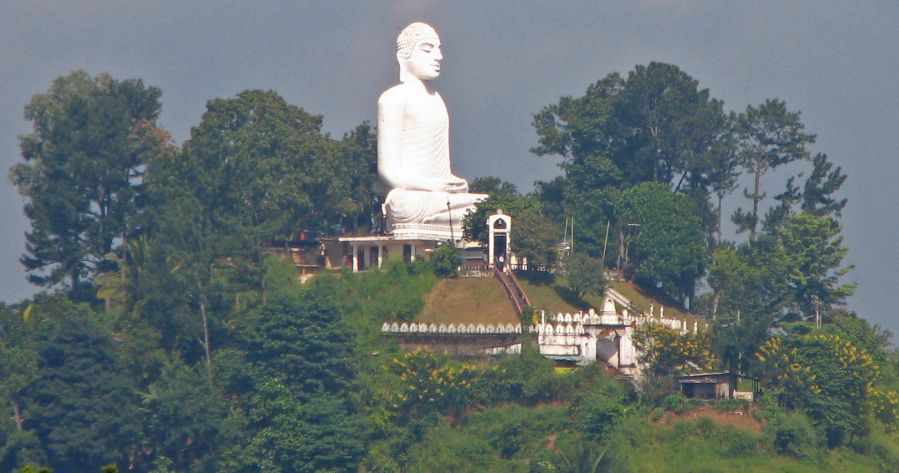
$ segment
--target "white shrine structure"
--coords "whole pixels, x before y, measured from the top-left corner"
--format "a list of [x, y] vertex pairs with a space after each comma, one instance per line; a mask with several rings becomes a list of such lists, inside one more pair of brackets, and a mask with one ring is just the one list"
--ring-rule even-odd
[[[520, 353], [523, 336], [536, 336], [539, 353], [545, 357], [565, 364], [587, 365], [599, 362], [616, 371], [620, 376], [640, 381], [642, 368], [639, 362], [640, 354], [633, 340], [635, 328], [648, 323], [656, 323], [686, 333], [701, 330], [698, 321], [689, 322], [682, 319], [665, 317], [663, 307], [656, 316], [652, 307], [649, 313], [633, 313], [625, 309], [617, 310], [616, 301], [627, 301], [616, 291], [609, 289], [600, 312], [591, 309], [587, 312], [567, 313], [547, 313], [541, 310], [539, 323], [525, 327], [520, 324], [493, 325], [489, 324], [432, 324], [410, 322], [394, 323], [385, 322], [381, 328], [382, 334], [423, 339], [438, 345], [447, 340], [481, 338], [483, 342], [479, 346], [480, 353], [468, 353], [473, 356], [484, 356]], [[517, 337], [504, 336], [517, 334]]]

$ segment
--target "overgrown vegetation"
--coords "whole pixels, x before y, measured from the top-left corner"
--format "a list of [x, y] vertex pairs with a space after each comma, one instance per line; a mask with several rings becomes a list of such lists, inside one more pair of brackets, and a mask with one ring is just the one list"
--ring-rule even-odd
[[[365, 123], [338, 140], [321, 131], [321, 116], [311, 115], [272, 92], [244, 91], [234, 98], [212, 100], [190, 139], [179, 148], [157, 124], [160, 90], [135, 82], [77, 72], [58, 79], [47, 93], [36, 95], [25, 110], [35, 129], [22, 138], [23, 161], [10, 174], [26, 200], [25, 212], [32, 224], [23, 261], [31, 281], [49, 290], [0, 311], [0, 470], [75, 472], [116, 471], [157, 472], [404, 471], [896, 471], [899, 467], [897, 440], [899, 356], [888, 344], [890, 335], [844, 308], [853, 286], [840, 281], [846, 272], [839, 217], [846, 200], [835, 196], [846, 177], [819, 153], [804, 184], [791, 181], [764, 215], [758, 182], [783, 163], [808, 160], [813, 137], [779, 99], [728, 116], [721, 103], [676, 66], [654, 63], [599, 80], [581, 98], [566, 97], [535, 115], [539, 154], [560, 156], [564, 175], [525, 195], [494, 177], [472, 182], [472, 188], [492, 194], [465, 223], [469, 238], [484, 239], [483, 216], [500, 208], [513, 217], [517, 235], [512, 246], [538, 270], [554, 269], [562, 260], [567, 271], [552, 283], [577, 307], [597, 306], [606, 266], [706, 314], [712, 330], [699, 335], [684, 335], [650, 326], [637, 336], [652, 375], [639, 393], [593, 366], [560, 371], [525, 336], [521, 354], [490, 362], [458, 360], [427, 351], [405, 353], [379, 331], [382, 322], [415, 320], [439, 278], [455, 275], [459, 253], [445, 244], [429, 262], [388, 261], [384, 268], [360, 274], [343, 271], [320, 274], [301, 287], [290, 264], [266, 256], [263, 245], [303, 231], [328, 234], [366, 230], [373, 220], [374, 131]], [[761, 435], [706, 420], [653, 424], [666, 415], [685, 416], [695, 407], [675, 392], [670, 375], [694, 367], [726, 369], [760, 378], [766, 391], [757, 414], [765, 420]], [[724, 241], [720, 235], [721, 199], [732, 192], [741, 169], [753, 177], [752, 208], [733, 217], [749, 237], [740, 243]], [[557, 228], [577, 251], [563, 260]], [[572, 241], [567, 229], [573, 215], [579, 220]], [[695, 294], [704, 276], [712, 292]]]

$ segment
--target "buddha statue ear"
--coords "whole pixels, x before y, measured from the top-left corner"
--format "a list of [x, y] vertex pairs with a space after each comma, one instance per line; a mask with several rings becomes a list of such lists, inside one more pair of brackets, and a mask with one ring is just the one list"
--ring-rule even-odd
[[396, 56], [399, 66], [400, 73], [399, 74], [399, 80], [401, 83], [405, 83], [408, 77], [408, 74], [406, 66], [407, 58], [404, 57], [402, 52], [398, 50]]

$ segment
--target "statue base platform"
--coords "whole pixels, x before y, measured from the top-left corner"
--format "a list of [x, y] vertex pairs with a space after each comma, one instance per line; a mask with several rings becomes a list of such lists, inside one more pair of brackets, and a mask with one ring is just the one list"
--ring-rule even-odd
[[376, 267], [380, 268], [384, 260], [390, 256], [403, 258], [408, 261], [414, 261], [420, 257], [426, 257], [441, 245], [449, 243], [451, 239], [456, 239], [455, 246], [462, 237], [462, 230], [461, 226], [422, 224], [401, 224], [392, 226], [390, 234], [346, 236], [337, 237], [338, 241], [351, 247], [351, 253], [343, 253], [353, 258], [348, 263], [354, 272]]
[[461, 225], [430, 224], [418, 223], [411, 223], [407, 224], [394, 224], [388, 229], [388, 234], [392, 236], [397, 240], [423, 240], [446, 241], [461, 241], [463, 236], [463, 230]]

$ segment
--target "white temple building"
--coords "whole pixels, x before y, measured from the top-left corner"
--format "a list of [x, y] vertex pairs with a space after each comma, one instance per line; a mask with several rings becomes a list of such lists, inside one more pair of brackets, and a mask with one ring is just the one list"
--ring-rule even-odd
[[547, 358], [584, 365], [598, 362], [604, 362], [625, 376], [639, 378], [640, 374], [639, 354], [633, 340], [634, 330], [640, 325], [647, 323], [657, 323], [685, 332], [691, 329], [695, 333], [698, 329], [698, 324], [694, 321], [691, 328], [687, 322], [677, 319], [665, 318], [663, 310], [658, 318], [652, 314], [631, 314], [626, 308], [619, 313], [613, 299], [615, 295], [608, 295], [604, 300], [602, 309], [598, 314], [591, 308], [587, 313], [563, 314], [551, 314], [541, 313], [541, 322], [530, 330], [537, 333], [539, 352]]

